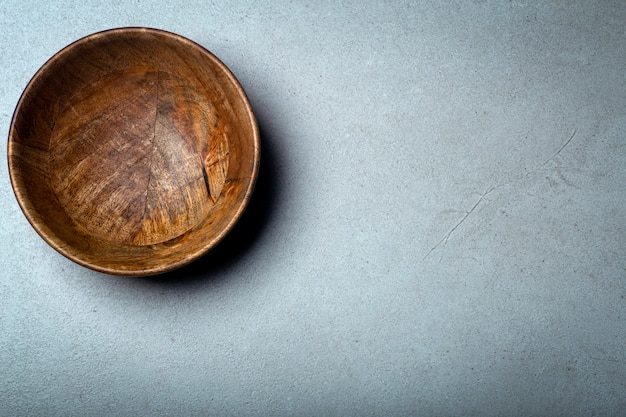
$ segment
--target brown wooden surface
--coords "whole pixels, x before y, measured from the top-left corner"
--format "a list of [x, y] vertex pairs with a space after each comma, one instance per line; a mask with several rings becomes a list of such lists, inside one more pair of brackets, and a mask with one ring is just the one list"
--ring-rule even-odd
[[77, 41], [57, 54], [41, 68], [26, 88], [16, 109], [9, 134], [9, 169], [15, 194], [27, 218], [42, 237], [59, 252], [82, 265], [104, 272], [128, 275], [148, 275], [168, 271], [194, 260], [212, 247], [232, 228], [250, 197], [258, 170], [260, 152], [258, 131], [253, 113], [245, 94], [232, 74], [217, 58], [196, 44], [172, 33], [142, 28], [122, 28], [95, 34]]

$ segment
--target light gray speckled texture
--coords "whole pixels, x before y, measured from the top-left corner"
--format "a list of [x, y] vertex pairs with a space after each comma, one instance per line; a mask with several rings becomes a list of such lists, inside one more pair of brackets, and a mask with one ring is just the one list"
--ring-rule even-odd
[[[5, 162], [0, 167], [0, 416], [401, 415], [570, 416], [623, 415], [626, 404], [626, 5], [621, 1], [320, 2], [274, 2], [58, 1], [2, 0], [0, 12], [0, 134], [6, 140], [11, 114], [26, 83], [44, 61], [70, 42], [95, 31], [129, 25], [157, 27], [179, 33], [209, 48], [231, 68], [246, 89], [259, 119], [264, 154], [260, 182], [249, 212], [237, 229], [218, 250], [185, 269], [155, 280], [110, 277], [74, 265], [46, 245], [26, 222], [12, 194]], [[6, 161], [6, 146], [0, 146], [0, 158]]]

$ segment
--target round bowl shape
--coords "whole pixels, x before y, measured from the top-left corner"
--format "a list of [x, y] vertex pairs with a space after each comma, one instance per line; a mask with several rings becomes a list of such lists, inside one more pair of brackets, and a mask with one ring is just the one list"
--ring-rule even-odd
[[236, 223], [250, 198], [258, 172], [260, 153], [259, 133], [251, 106], [241, 86], [226, 66], [207, 50], [187, 39], [165, 31], [142, 28], [120, 28], [94, 34], [78, 40], [55, 55], [37, 72], [24, 91], [15, 110], [9, 133], [8, 150], [9, 171], [14, 192], [25, 215], [37, 232], [57, 251], [81, 265], [106, 273], [122, 275], [150, 275], [165, 272], [189, 263], [216, 245]]

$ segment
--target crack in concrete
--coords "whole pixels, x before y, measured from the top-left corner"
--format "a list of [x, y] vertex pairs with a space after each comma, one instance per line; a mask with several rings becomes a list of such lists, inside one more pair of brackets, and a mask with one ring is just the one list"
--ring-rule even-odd
[[465, 222], [478, 206], [485, 198], [488, 194], [492, 192], [496, 187], [492, 187], [481, 195], [477, 202], [473, 206], [453, 228], [434, 246], [430, 250], [424, 257], [424, 260], [436, 249], [442, 244], [446, 245], [445, 244], [449, 238], [455, 231], [458, 228]]
[[458, 223], [447, 232], [427, 253], [423, 258], [424, 260], [441, 245], [445, 245], [453, 233], [466, 221], [488, 194], [501, 187], [520, 181], [541, 169], [557, 157], [569, 144], [576, 135], [578, 128], [574, 128], [573, 132], [558, 150], [549, 158], [536, 168], [530, 171], [518, 178], [493, 186], [483, 193], [475, 204], [465, 214]]
[[537, 170], [542, 168], [550, 162], [559, 155], [572, 140], [575, 136], [577, 132], [577, 128], [575, 128], [572, 133], [571, 135], [565, 143], [559, 148], [555, 154], [554, 154], [541, 165]]

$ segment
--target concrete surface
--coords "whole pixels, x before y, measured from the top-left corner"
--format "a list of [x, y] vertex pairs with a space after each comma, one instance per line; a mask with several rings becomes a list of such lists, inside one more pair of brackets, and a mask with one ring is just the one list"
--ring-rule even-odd
[[6, 164], [0, 164], [0, 416], [405, 415], [462, 416], [617, 416], [626, 414], [626, 7], [624, 1], [280, 2], [50, 1], [3, 0], [0, 8], [0, 128], [5, 142], [11, 114], [27, 81], [50, 56], [69, 43], [94, 31], [129, 25], [157, 27], [179, 33], [209, 48], [233, 70], [250, 96], [262, 130], [263, 166], [252, 206], [233, 234], [215, 251], [185, 269], [154, 279], [129, 279], [95, 273], [65, 260], [40, 239], [24, 218], [11, 191]]

